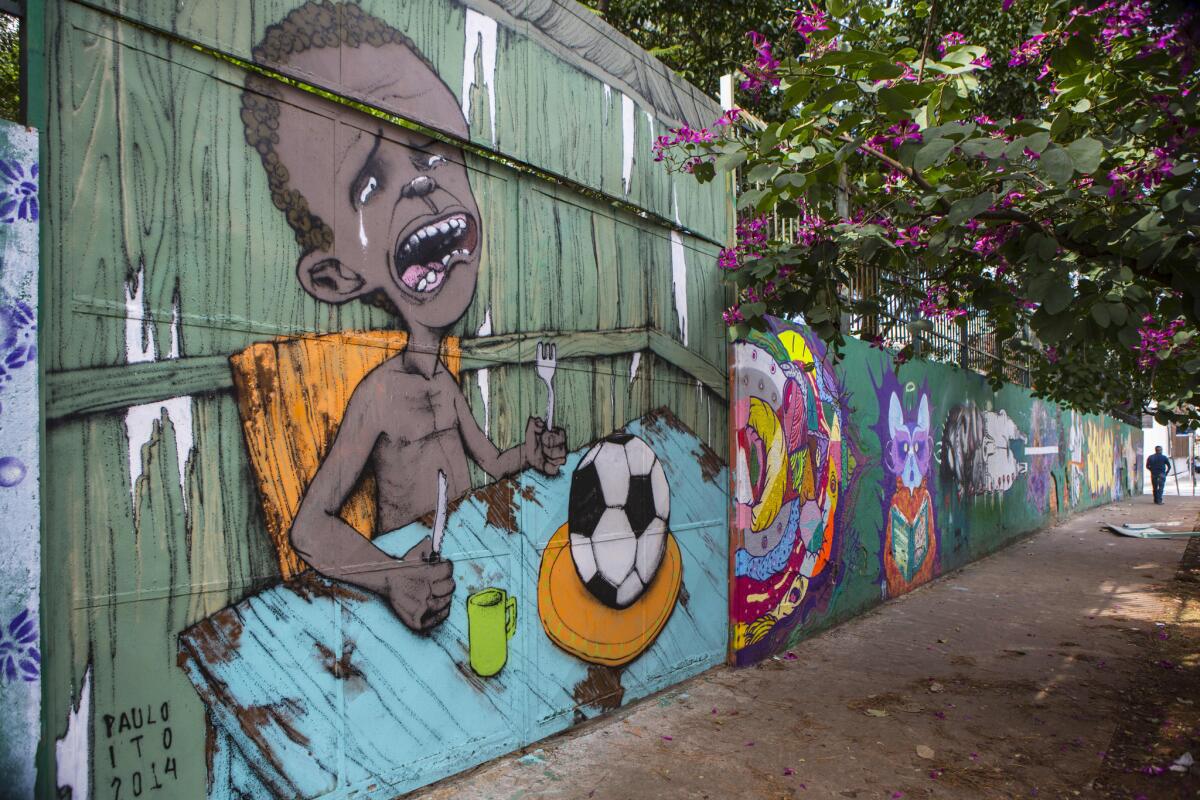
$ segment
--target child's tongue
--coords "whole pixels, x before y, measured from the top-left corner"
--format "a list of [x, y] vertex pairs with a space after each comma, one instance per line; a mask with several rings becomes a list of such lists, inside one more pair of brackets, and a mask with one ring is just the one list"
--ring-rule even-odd
[[401, 276], [405, 286], [417, 292], [420, 283], [431, 271], [435, 273], [436, 277], [434, 281], [427, 281], [427, 291], [433, 285], [440, 283], [444, 268], [440, 262], [432, 262], [424, 265], [418, 264], [408, 267]]

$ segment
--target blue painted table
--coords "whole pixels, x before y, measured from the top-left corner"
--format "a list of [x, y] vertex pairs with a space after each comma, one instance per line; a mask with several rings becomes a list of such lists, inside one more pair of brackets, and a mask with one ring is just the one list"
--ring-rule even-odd
[[[443, 551], [454, 561], [456, 588], [450, 617], [429, 636], [418, 636], [403, 625], [380, 598], [311, 573], [253, 595], [192, 626], [180, 635], [180, 661], [207, 707], [214, 740], [209, 797], [392, 797], [538, 740], [612, 705], [657, 691], [723, 660], [727, 647], [727, 473], [719, 458], [669, 413], [659, 410], [624, 428], [646, 440], [662, 460], [671, 490], [671, 528], [682, 553], [683, 581], [679, 602], [659, 637], [638, 659], [618, 670], [590, 665], [558, 649], [546, 636], [537, 613], [537, 572], [546, 543], [566, 518], [571, 473], [588, 448], [571, 453], [560, 477], [550, 478], [531, 471], [473, 492], [450, 510]], [[518, 620], [504, 669], [492, 678], [477, 677], [468, 666], [466, 597], [486, 587], [499, 587], [517, 598]], [[430, 531], [418, 522], [374, 540], [387, 553], [400, 556]], [[608, 698], [596, 695], [598, 685], [609, 688]]]

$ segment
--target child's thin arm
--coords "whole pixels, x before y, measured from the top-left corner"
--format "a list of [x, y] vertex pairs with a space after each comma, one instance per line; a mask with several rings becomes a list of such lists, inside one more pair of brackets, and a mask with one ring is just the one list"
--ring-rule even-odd
[[384, 568], [394, 564], [394, 560], [340, 518], [339, 512], [366, 464], [379, 433], [377, 426], [369, 425], [368, 400], [355, 391], [334, 442], [305, 493], [290, 532], [290, 540], [297, 553], [309, 564], [324, 575], [352, 583], [374, 592], [382, 593], [386, 590]]
[[473, 416], [464, 396], [459, 392], [454, 400], [460, 435], [466, 450], [471, 459], [493, 478], [498, 479], [515, 473], [528, 466], [529, 462], [524, 453], [522, 444], [501, 452], [486, 436]]

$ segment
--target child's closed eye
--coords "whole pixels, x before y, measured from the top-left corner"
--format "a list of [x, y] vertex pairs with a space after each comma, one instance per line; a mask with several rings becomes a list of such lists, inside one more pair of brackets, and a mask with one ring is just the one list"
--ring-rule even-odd
[[386, 184], [386, 171], [382, 162], [378, 156], [381, 137], [377, 136], [372, 149], [365, 162], [350, 185], [350, 195], [349, 200], [352, 207], [357, 210], [361, 210]]

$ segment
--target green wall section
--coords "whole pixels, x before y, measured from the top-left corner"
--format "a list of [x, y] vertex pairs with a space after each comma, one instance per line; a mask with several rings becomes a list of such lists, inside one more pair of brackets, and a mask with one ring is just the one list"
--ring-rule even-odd
[[1009, 385], [994, 393], [981, 375], [940, 364], [916, 361], [894, 369], [891, 356], [856, 340], [849, 341], [844, 360], [833, 366], [819, 340], [804, 327], [773, 319], [770, 330], [735, 345], [731, 429], [735, 503], [732, 647], [737, 664], [751, 663], [982, 556], [1062, 516], [1140, 492], [1142, 461], [1140, 430], [1109, 418], [1082, 414], [1036, 399], [1026, 389]]
[[[462, 109], [472, 143], [552, 172], [630, 205], [626, 208], [469, 152], [463, 159], [481, 221], [475, 296], [449, 333], [459, 341], [465, 406], [500, 450], [523, 443], [528, 416], [546, 414], [546, 388], [536, 366], [539, 343], [556, 345], [556, 426], [565, 429], [566, 473], [544, 486], [534, 474], [496, 482], [470, 464], [473, 487], [483, 493], [450, 511], [461, 516], [452, 614], [441, 630], [445, 640], [439, 684], [428, 675], [379, 689], [386, 698], [410, 693], [416, 685], [433, 699], [490, 704], [476, 728], [455, 713], [421, 705], [407, 719], [446, 720], [424, 737], [439, 754], [414, 749], [339, 769], [313, 764], [312, 753], [360, 735], [407, 742], [396, 730], [352, 725], [355, 698], [369, 695], [355, 678], [369, 633], [400, 650], [413, 635], [391, 616], [355, 643], [336, 635], [360, 600], [344, 600], [327, 582], [285, 584], [267, 527], [229, 359], [253, 344], [329, 333], [396, 330], [400, 323], [379, 307], [325, 304], [306, 293], [296, 278], [299, 250], [241, 122], [246, 71], [192, 43], [249, 61], [267, 28], [301, 5], [298, 0], [47, 3], [34, 10], [32, 116], [43, 125], [42, 346], [47, 466], [44, 495], [45, 586], [42, 626], [46, 656], [38, 796], [128, 797], [160, 785], [169, 797], [298, 796], [357, 790], [386, 796], [469, 766], [719, 663], [725, 655], [727, 450], [723, 291], [713, 265], [733, 213], [724, 188], [672, 177], [653, 162], [652, 139], [683, 120], [704, 124], [720, 113], [651, 57], [571, 4], [431, 0], [362, 2], [361, 9], [405, 34], [431, 63]], [[596, 442], [629, 428], [655, 447], [677, 505], [670, 512], [681, 568], [676, 594], [657, 594], [659, 627], [641, 605], [622, 618], [643, 620], [641, 649], [624, 664], [585, 635], [570, 653], [539, 614], [539, 562], [565, 517], [572, 470]], [[247, 666], [230, 633], [207, 650], [196, 642], [231, 618], [252, 633], [248, 616], [286, 596], [299, 621], [276, 643], [278, 656], [298, 653], [307, 659], [272, 696], [253, 696], [255, 686], [284, 669], [278, 662]], [[465, 637], [465, 595], [488, 587], [483, 580], [519, 599], [508, 663], [497, 677], [482, 678], [469, 671]], [[440, 128], [444, 120], [357, 89], [338, 71], [295, 76], [327, 89]], [[348, 716], [331, 731], [304, 728], [305, 708], [342, 708]], [[218, 668], [236, 670], [241, 686], [229, 696], [208, 695]], [[295, 169], [333, 173], [333, 147]], [[317, 630], [329, 661], [302, 630]]]

